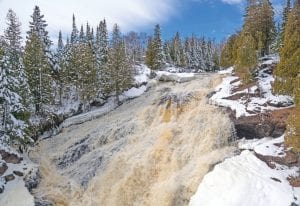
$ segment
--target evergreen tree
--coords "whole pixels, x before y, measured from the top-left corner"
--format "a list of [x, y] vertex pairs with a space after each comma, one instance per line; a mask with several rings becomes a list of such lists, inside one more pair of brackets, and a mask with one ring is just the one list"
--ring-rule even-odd
[[269, 0], [248, 0], [248, 5], [246, 9], [245, 20], [243, 27], [243, 32], [249, 34], [253, 37], [254, 41], [255, 48], [258, 52], [259, 56], [263, 56], [269, 54], [270, 47], [275, 39], [275, 30], [274, 13], [272, 5]]
[[7, 15], [7, 28], [4, 33], [4, 44], [2, 50], [0, 60], [0, 97], [0, 102], [4, 105], [2, 123], [4, 130], [4, 138], [11, 141], [18, 140], [24, 142], [29, 140], [28, 121], [30, 115], [29, 111], [30, 101], [30, 93], [22, 60], [21, 35], [20, 24], [14, 12], [10, 9]]
[[77, 43], [79, 39], [77, 38], [79, 38], [78, 35], [78, 29], [77, 29], [75, 16], [73, 13], [72, 22], [72, 28], [71, 37], [70, 41], [71, 41], [70, 43], [72, 44]]
[[145, 62], [148, 67], [152, 69], [154, 68], [155, 53], [154, 46], [154, 42], [152, 37], [149, 37], [148, 42], [146, 53], [146, 55]]
[[83, 25], [81, 25], [79, 36], [79, 42], [83, 43], [83, 41], [84, 43], [86, 38], [85, 37], [84, 28], [83, 30]]
[[239, 47], [237, 51], [237, 58], [236, 62], [237, 66], [237, 72], [241, 75], [243, 80], [247, 83], [252, 80], [252, 72], [257, 64], [257, 56], [255, 48], [255, 40], [252, 36], [251, 34], [245, 33], [241, 33], [241, 34], [238, 41], [239, 41]]
[[283, 11], [282, 15], [283, 14], [281, 27], [279, 43], [279, 48], [282, 48], [284, 39], [285, 29], [289, 14], [291, 10], [291, 1], [289, 0], [286, 1], [286, 5], [283, 10]]
[[91, 47], [89, 43], [83, 43], [79, 44], [73, 45], [71, 59], [71, 65], [69, 65], [75, 69], [68, 71], [73, 73], [67, 74], [73, 78], [70, 79], [70, 83], [77, 87], [76, 88], [79, 95], [81, 101], [87, 109], [92, 100], [94, 100], [96, 96], [98, 88], [97, 82], [96, 67], [96, 58]]
[[26, 71], [28, 78], [28, 82], [33, 96], [33, 100], [35, 107], [35, 112], [41, 112], [42, 107], [43, 105], [51, 103], [53, 99], [52, 86], [52, 78], [51, 76], [54, 65], [52, 55], [50, 51], [51, 42], [49, 39], [48, 33], [46, 30], [47, 25], [43, 15], [41, 15], [39, 8], [37, 5], [34, 9], [34, 12], [32, 16], [32, 20], [30, 23], [30, 30], [26, 33], [28, 34], [24, 53], [24, 63]]
[[283, 94], [287, 94], [291, 95], [296, 94], [300, 87], [298, 79], [299, 79], [300, 67], [300, 38], [299, 40], [300, 32], [300, 7], [299, 3], [295, 3], [294, 7], [290, 13], [286, 24], [284, 38], [283, 46], [280, 53], [281, 60], [277, 67], [275, 71], [276, 79], [274, 87], [276, 92]]
[[60, 30], [59, 33], [59, 34], [57, 46], [57, 50], [55, 56], [55, 60], [56, 64], [55, 68], [53, 72], [53, 76], [55, 83], [55, 88], [54, 86], [56, 100], [58, 99], [59, 106], [60, 105], [62, 104], [63, 86], [63, 75], [62, 70], [64, 58], [63, 59], [64, 50], [64, 46], [62, 38], [62, 34]]
[[228, 39], [227, 42], [223, 45], [221, 53], [220, 61], [220, 65], [225, 68], [229, 67], [234, 65], [236, 61], [236, 55], [237, 47], [236, 47], [238, 36], [237, 34], [233, 34], [235, 35], [231, 35]]
[[97, 66], [97, 74], [99, 91], [99, 95], [103, 95], [106, 96], [110, 93], [109, 89], [110, 85], [109, 73], [107, 65], [108, 60], [109, 42], [106, 20], [105, 19], [101, 21], [100, 21], [99, 25], [96, 31], [95, 51]]
[[119, 27], [116, 23], [113, 28], [112, 39], [110, 45], [110, 49], [109, 53], [108, 64], [107, 65], [110, 72], [111, 86], [113, 92], [114, 92], [116, 96], [116, 100], [118, 104], [120, 103], [119, 96], [121, 92], [127, 89], [131, 86], [133, 81], [132, 66], [131, 66], [128, 58], [126, 53], [124, 40], [122, 39], [120, 29]]
[[150, 56], [146, 57], [147, 58], [147, 62], [150, 63], [151, 64], [147, 64], [150, 68], [155, 70], [162, 69], [165, 65], [165, 57], [163, 49], [163, 44], [161, 38], [161, 33], [160, 26], [157, 24], [155, 27], [154, 31], [154, 35], [152, 41], [148, 43], [150, 43], [152, 44], [147, 46], [150, 46], [147, 48], [152, 50], [153, 51], [148, 51], [146, 54], [148, 53]]

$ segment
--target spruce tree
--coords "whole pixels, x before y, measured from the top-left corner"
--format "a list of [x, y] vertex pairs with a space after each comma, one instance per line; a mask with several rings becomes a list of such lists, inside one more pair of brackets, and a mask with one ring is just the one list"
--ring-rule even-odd
[[237, 34], [234, 34], [230, 36], [227, 41], [223, 46], [221, 52], [220, 62], [220, 66], [224, 67], [225, 68], [229, 67], [234, 65], [236, 61], [236, 55], [237, 47], [236, 47], [238, 36]]
[[30, 116], [30, 91], [29, 89], [22, 59], [21, 36], [20, 24], [14, 12], [10, 9], [7, 15], [7, 28], [4, 33], [4, 44], [2, 50], [2, 58], [0, 57], [0, 94], [0, 101], [4, 106], [3, 110], [4, 112], [2, 122], [4, 129], [4, 133], [5, 139], [11, 141], [18, 140], [22, 142], [25, 142], [29, 140], [29, 127], [28, 120]]
[[252, 72], [257, 64], [257, 56], [255, 46], [255, 40], [250, 33], [242, 33], [241, 34], [238, 41], [239, 41], [239, 47], [237, 51], [237, 58], [236, 63], [237, 67], [237, 71], [240, 75], [246, 84], [252, 80]]
[[286, 5], [283, 10], [282, 15], [283, 15], [282, 17], [282, 21], [279, 40], [279, 48], [282, 48], [284, 39], [285, 29], [289, 14], [291, 10], [291, 2], [292, 1], [288, 0], [286, 1]]
[[149, 37], [147, 46], [146, 55], [145, 62], [148, 67], [152, 69], [154, 69], [155, 53], [154, 46], [154, 42], [152, 37]]
[[26, 71], [28, 77], [28, 81], [33, 97], [33, 102], [35, 106], [35, 112], [40, 113], [43, 105], [49, 104], [53, 101], [52, 84], [52, 77], [51, 75], [54, 68], [53, 62], [53, 58], [50, 50], [51, 42], [49, 38], [48, 33], [46, 30], [47, 25], [43, 15], [41, 15], [39, 7], [35, 6], [34, 10], [30, 24], [30, 30], [26, 33], [28, 34], [24, 53], [24, 63]]
[[98, 96], [102, 96], [102, 95], [106, 96], [109, 95], [110, 91], [110, 80], [109, 73], [107, 65], [108, 59], [109, 44], [109, 40], [106, 22], [105, 18], [104, 20], [100, 21], [99, 25], [96, 31], [95, 50], [96, 59], [97, 67], [97, 72], [98, 84], [99, 92]]
[[153, 38], [147, 48], [151, 50], [147, 52], [149, 56], [145, 58], [149, 59], [146, 61], [151, 64], [147, 64], [151, 69], [155, 70], [162, 69], [165, 65], [165, 57], [163, 49], [163, 43], [161, 37], [161, 32], [160, 27], [158, 24], [155, 26]]
[[71, 37], [70, 41], [72, 41], [69, 43], [73, 44], [77, 43], [79, 40], [78, 33], [78, 29], [77, 29], [75, 16], [73, 13], [72, 22], [72, 28]]
[[109, 54], [108, 63], [107, 65], [110, 72], [111, 82], [111, 86], [112, 90], [115, 94], [117, 103], [120, 104], [119, 96], [121, 92], [126, 90], [127, 89], [132, 85], [133, 81], [132, 65], [130, 65], [130, 63], [126, 53], [124, 40], [122, 39], [120, 29], [119, 27], [116, 23], [113, 28], [112, 37]]
[[275, 71], [276, 79], [274, 87], [276, 92], [283, 94], [287, 94], [291, 95], [296, 94], [300, 87], [298, 79], [299, 79], [300, 67], [300, 38], [299, 40], [300, 32], [300, 6], [298, 2], [296, 2], [294, 7], [290, 13], [288, 18], [285, 29], [283, 46], [280, 52], [280, 56], [281, 60], [277, 67]]

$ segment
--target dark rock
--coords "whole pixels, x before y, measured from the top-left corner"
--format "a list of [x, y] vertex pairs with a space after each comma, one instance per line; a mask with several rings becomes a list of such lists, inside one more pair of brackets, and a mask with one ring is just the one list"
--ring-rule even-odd
[[17, 154], [9, 153], [4, 150], [0, 150], [0, 155], [1, 153], [2, 158], [6, 163], [19, 164], [23, 159], [23, 158], [18, 156]]
[[62, 169], [75, 162], [80, 159], [83, 155], [89, 152], [90, 152], [90, 148], [89, 148], [88, 144], [84, 143], [85, 144], [81, 143], [79, 145], [77, 144], [74, 145], [70, 148], [64, 153], [63, 157], [58, 159], [57, 166]]
[[30, 192], [34, 189], [37, 188], [37, 187], [40, 182], [41, 178], [40, 171], [36, 168], [32, 170], [24, 177], [25, 185], [25, 186]]
[[267, 104], [273, 107], [279, 108], [292, 106], [294, 103], [293, 101], [289, 101], [285, 102], [267, 102]]
[[206, 98], [210, 99], [212, 96], [216, 94], [216, 91], [212, 91], [214, 92], [210, 92], [206, 97]]
[[35, 196], [34, 202], [35, 206], [54, 206], [54, 204], [50, 201], [46, 200], [42, 198], [36, 198]]
[[23, 172], [17, 171], [13, 171], [14, 174], [20, 177], [21, 177], [25, 174]]
[[7, 182], [11, 181], [15, 179], [15, 176], [13, 174], [9, 174], [9, 175], [4, 176], [5, 181]]
[[4, 189], [4, 186], [2, 186], [4, 185], [0, 186], [0, 194], [3, 193]]
[[271, 177], [271, 179], [277, 182], [280, 182], [281, 184], [281, 180], [277, 179], [278, 178]]
[[2, 165], [0, 167], [0, 176], [1, 176], [5, 173], [8, 168], [7, 164], [6, 163], [2, 163]]

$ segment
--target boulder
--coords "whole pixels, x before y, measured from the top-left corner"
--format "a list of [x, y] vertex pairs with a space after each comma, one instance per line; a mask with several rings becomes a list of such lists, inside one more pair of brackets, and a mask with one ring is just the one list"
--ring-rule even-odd
[[17, 154], [11, 153], [8, 152], [4, 150], [0, 150], [0, 153], [2, 157], [2, 161], [3, 159], [6, 163], [19, 164], [23, 159], [23, 158], [18, 156]]
[[8, 168], [7, 164], [6, 163], [2, 163], [2, 165], [0, 167], [0, 176], [1, 176], [5, 173]]
[[5, 181], [7, 182], [11, 181], [15, 179], [15, 176], [13, 174], [9, 174], [9, 175], [4, 176]]

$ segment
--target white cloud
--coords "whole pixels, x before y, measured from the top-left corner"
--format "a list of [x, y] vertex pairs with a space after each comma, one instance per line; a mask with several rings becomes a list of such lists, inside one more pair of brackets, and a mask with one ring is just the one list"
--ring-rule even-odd
[[243, 2], [243, 0], [222, 0], [222, 2], [230, 4], [239, 4]]
[[83, 23], [85, 25], [88, 20], [91, 25], [96, 26], [101, 19], [106, 18], [106, 19], [111, 27], [113, 23], [118, 23], [121, 27], [122, 31], [126, 32], [130, 30], [152, 25], [159, 22], [164, 22], [175, 13], [175, 9], [178, 0], [99, 0], [0, 0], [0, 32], [1, 34], [5, 26], [5, 17], [8, 10], [10, 7], [14, 10], [21, 21], [23, 31], [28, 30], [28, 23], [30, 20], [30, 15], [32, 14], [34, 5], [40, 6], [41, 11], [45, 16], [45, 18], [48, 24], [48, 29], [52, 36], [56, 36], [60, 29], [68, 33], [71, 29], [72, 19], [72, 14], [75, 14], [78, 26]]

